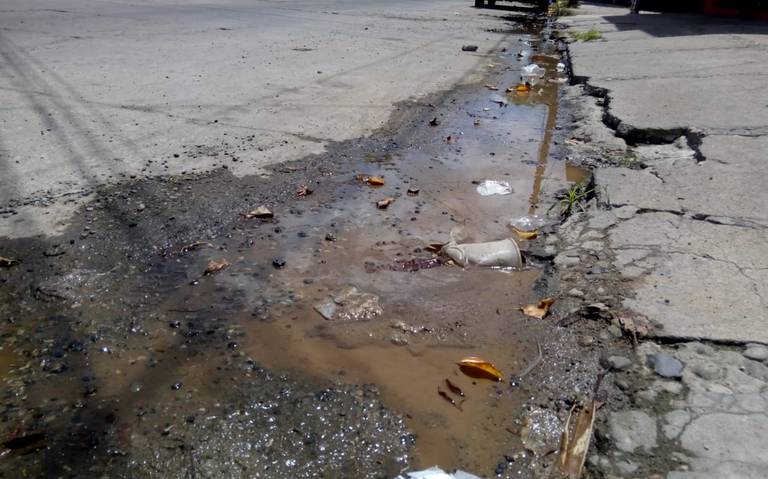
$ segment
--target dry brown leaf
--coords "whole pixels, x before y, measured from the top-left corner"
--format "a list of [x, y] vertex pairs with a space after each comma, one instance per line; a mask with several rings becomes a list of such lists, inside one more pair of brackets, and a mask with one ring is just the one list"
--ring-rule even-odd
[[180, 249], [180, 253], [184, 254], [190, 251], [196, 250], [200, 249], [204, 247], [208, 247], [215, 248], [215, 245], [209, 242], [202, 241], [198, 241], [184, 246]]
[[308, 186], [304, 185], [303, 185], [296, 191], [297, 196], [304, 197], [309, 195], [312, 194], [313, 190], [311, 190]]
[[231, 264], [227, 259], [223, 258], [218, 260], [209, 260], [203, 275], [211, 275], [217, 273], [222, 270], [230, 266]]
[[444, 245], [445, 244], [439, 243], [432, 243], [424, 247], [425, 250], [429, 252], [435, 253], [439, 253], [442, 249]]
[[372, 186], [382, 186], [385, 184], [385, 180], [383, 178], [379, 177], [371, 176], [373, 177], [366, 177], [364, 181], [368, 184]]
[[519, 309], [525, 314], [525, 315], [540, 319], [542, 319], [548, 314], [550, 307], [554, 302], [554, 299], [550, 298], [546, 298], [541, 300], [535, 305], [527, 305]]
[[475, 378], [489, 379], [497, 381], [503, 381], [503, 374], [491, 363], [478, 357], [471, 356], [473, 357], [466, 357], [457, 363], [462, 372], [468, 376]]
[[479, 119], [475, 119], [473, 123], [474, 126], [480, 126], [481, 123]]
[[599, 406], [599, 402], [594, 400], [588, 404], [583, 406], [579, 413], [575, 423], [571, 430], [571, 422], [575, 407], [571, 409], [562, 434], [560, 448], [560, 454], [558, 460], [558, 468], [562, 475], [570, 479], [577, 479], [581, 477], [585, 461], [592, 435], [596, 411]]
[[395, 201], [395, 199], [391, 197], [387, 197], [383, 199], [378, 201], [377, 200], [376, 206], [380, 209], [386, 209], [389, 205]]
[[416, 188], [410, 188], [407, 190], [407, 194], [410, 196], [417, 196], [420, 192], [420, 190]]
[[252, 210], [245, 214], [245, 218], [249, 219], [256, 218], [271, 218], [275, 215], [270, 209], [265, 206], [260, 206], [257, 208]]
[[534, 239], [538, 237], [539, 232], [538, 230], [528, 231], [521, 230], [514, 227], [512, 227], [512, 228], [520, 239], [526, 240], [530, 240]]
[[7, 268], [17, 265], [20, 261], [5, 257], [1, 256], [0, 256], [0, 267]]

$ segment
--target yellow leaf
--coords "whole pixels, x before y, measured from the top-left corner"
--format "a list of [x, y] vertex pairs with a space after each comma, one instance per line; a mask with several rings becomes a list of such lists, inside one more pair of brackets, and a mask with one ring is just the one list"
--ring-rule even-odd
[[514, 227], [512, 227], [512, 228], [520, 239], [527, 240], [531, 240], [537, 238], [539, 233], [538, 230], [528, 231], [526, 231], [520, 230]]
[[503, 375], [493, 364], [478, 357], [473, 356], [464, 358], [457, 363], [462, 372], [468, 376], [475, 378], [489, 379], [497, 381], [503, 381]]
[[535, 305], [527, 305], [519, 309], [525, 314], [525, 315], [540, 319], [542, 319], [548, 314], [550, 307], [554, 302], [554, 299], [550, 298], [546, 298], [541, 300]]
[[531, 89], [531, 85], [528, 83], [523, 83], [525, 84], [520, 84], [515, 87], [515, 90], [518, 92], [529, 92]]
[[216, 273], [230, 266], [232, 264], [224, 258], [218, 260], [210, 260], [208, 263], [204, 272], [205, 275], [211, 275]]

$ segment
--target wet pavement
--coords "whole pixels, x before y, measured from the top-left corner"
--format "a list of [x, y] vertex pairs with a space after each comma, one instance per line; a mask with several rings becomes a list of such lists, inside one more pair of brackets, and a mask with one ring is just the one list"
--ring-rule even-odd
[[[327, 153], [276, 166], [268, 176], [233, 177], [225, 168], [208, 174], [142, 179], [103, 189], [81, 209], [74, 224], [61, 237], [3, 240], [1, 252], [22, 262], [1, 271], [3, 411], [0, 432], [4, 449], [0, 470], [9, 477], [108, 475], [114, 477], [392, 477], [406, 469], [438, 465], [502, 477], [530, 477], [550, 464], [559, 439], [562, 418], [576, 399], [590, 394], [595, 362], [585, 359], [572, 331], [521, 315], [518, 308], [543, 298], [549, 290], [544, 264], [530, 254], [523, 269], [458, 267], [438, 259], [427, 246], [457, 237], [479, 242], [511, 237], [510, 219], [547, 211], [540, 195], [543, 178], [565, 182], [582, 179], [582, 172], [559, 161], [552, 163], [549, 149], [557, 115], [558, 77], [554, 43], [524, 27], [488, 54], [486, 85], [467, 85], [420, 100], [403, 102], [387, 124], [370, 137], [337, 143]], [[363, 312], [327, 320], [315, 308], [352, 285], [367, 297]], [[455, 364], [465, 356], [479, 356], [493, 362], [504, 374], [504, 382], [469, 378]], [[525, 49], [548, 73], [529, 93], [504, 92], [518, 84]], [[509, 182], [512, 194], [481, 197], [475, 189], [485, 179]], [[271, 218], [247, 218], [247, 212], [265, 204], [275, 215]], [[372, 186], [359, 177], [383, 177], [384, 185]], [[211, 260], [227, 267], [205, 275]], [[384, 197], [395, 199], [385, 210], [375, 204]]]

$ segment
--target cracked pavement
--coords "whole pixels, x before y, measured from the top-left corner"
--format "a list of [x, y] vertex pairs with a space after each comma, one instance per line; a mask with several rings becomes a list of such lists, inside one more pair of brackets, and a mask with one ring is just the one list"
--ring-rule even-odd
[[[572, 31], [599, 30], [603, 38], [590, 42], [571, 42], [569, 50], [574, 78], [585, 85], [573, 86], [563, 100], [573, 111], [569, 131], [571, 160], [593, 167], [595, 197], [587, 211], [567, 221], [559, 233], [564, 244], [555, 261], [563, 280], [584, 290], [586, 281], [614, 282], [618, 314], [647, 320], [653, 327], [648, 337], [636, 346], [630, 367], [617, 373], [614, 383], [622, 392], [598, 430], [598, 450], [588, 461], [601, 477], [663, 477], [669, 479], [764, 477], [768, 423], [768, 348], [768, 219], [766, 183], [768, 179], [768, 107], [761, 97], [768, 72], [768, 28], [764, 23], [688, 15], [646, 13], [633, 17], [623, 8], [587, 4], [560, 20]], [[648, 362], [657, 353], [682, 366], [681, 374], [663, 377]]]

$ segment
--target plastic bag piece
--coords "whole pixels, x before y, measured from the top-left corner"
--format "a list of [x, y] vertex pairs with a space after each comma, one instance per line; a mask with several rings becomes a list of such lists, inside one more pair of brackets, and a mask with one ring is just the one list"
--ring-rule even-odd
[[515, 241], [509, 238], [503, 240], [481, 243], [470, 243], [460, 244], [450, 243], [442, 248], [442, 252], [452, 259], [458, 264], [464, 267], [469, 265], [523, 268], [523, 263], [521, 253], [519, 247]]
[[479, 184], [476, 189], [479, 194], [483, 196], [498, 195], [504, 195], [511, 194], [513, 190], [510, 185], [506, 182], [491, 180], [486, 180]]
[[435, 466], [421, 471], [407, 472], [403, 475], [398, 476], [394, 479], [481, 479], [480, 477], [463, 471], [459, 470], [452, 474], [447, 473], [437, 466]]
[[532, 63], [523, 67], [522, 66], [521, 75], [524, 76], [535, 76], [540, 77], [545, 74], [546, 70], [542, 68], [538, 65], [534, 63]]
[[518, 218], [512, 219], [509, 224], [513, 227], [520, 231], [529, 232], [537, 230], [543, 227], [547, 224], [547, 220], [541, 216], [535, 215], [525, 215]]

